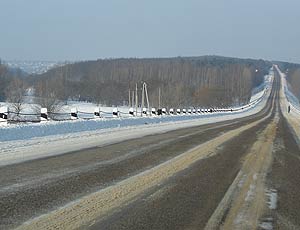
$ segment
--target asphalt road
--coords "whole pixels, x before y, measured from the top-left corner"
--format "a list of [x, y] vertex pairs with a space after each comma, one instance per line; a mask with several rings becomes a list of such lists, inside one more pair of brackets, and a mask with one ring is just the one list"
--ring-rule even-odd
[[96, 148], [21, 163], [0, 168], [0, 229], [71, 229], [219, 229], [221, 225], [223, 229], [267, 229], [268, 225], [276, 229], [300, 229], [299, 214], [300, 199], [298, 194], [300, 183], [299, 171], [300, 167], [300, 151], [288, 124], [280, 112], [279, 101], [279, 79], [276, 74], [271, 94], [266, 107], [258, 114], [231, 121], [178, 130], [157, 135], [153, 135]]

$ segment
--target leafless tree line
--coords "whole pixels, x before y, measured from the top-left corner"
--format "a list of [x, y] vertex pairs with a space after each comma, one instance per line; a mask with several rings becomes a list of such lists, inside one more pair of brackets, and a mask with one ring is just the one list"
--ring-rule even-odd
[[142, 83], [147, 82], [150, 104], [153, 108], [158, 106], [158, 89], [161, 88], [161, 98], [162, 106], [168, 107], [191, 106], [223, 106], [247, 103], [250, 98], [252, 88], [261, 83], [271, 64], [262, 60], [241, 59], [218, 57], [174, 58], [140, 59], [114, 59], [80, 62], [55, 68], [46, 73], [25, 78], [7, 75], [7, 69], [0, 64], [0, 98], [10, 102], [12, 110], [18, 115], [22, 111], [24, 103], [24, 96], [28, 87], [33, 87], [35, 91], [34, 103], [38, 105], [35, 109], [38, 113], [41, 107], [47, 108], [49, 114], [59, 112], [63, 102], [69, 99], [93, 101], [98, 104], [117, 105], [128, 103], [128, 89], [134, 90], [137, 82], [141, 93]]
[[138, 83], [141, 89], [142, 82], [147, 82], [150, 101], [152, 106], [157, 106], [158, 102], [158, 88], [161, 88], [161, 93], [162, 103], [166, 106], [199, 106], [240, 104], [247, 103], [250, 98], [252, 88], [258, 85], [263, 81], [263, 77], [268, 71], [271, 63], [261, 60], [240, 59], [219, 57], [210, 57], [178, 58], [138, 59], [112, 59], [82, 62], [71, 64], [53, 69], [40, 76], [33, 77], [36, 85], [48, 85], [60, 100], [74, 99], [77, 100], [86, 100], [109, 105], [119, 105], [128, 100], [128, 89], [135, 89], [135, 84]]
[[[24, 109], [24, 105], [26, 101], [26, 93], [28, 89], [31, 85], [27, 81], [26, 79], [17, 74], [16, 75], [9, 72], [8, 68], [4, 65], [2, 65], [0, 60], [0, 101], [4, 101], [8, 102], [10, 114], [10, 119], [17, 120], [21, 119], [21, 115]], [[42, 88], [37, 88], [38, 95], [34, 96], [33, 109], [36, 114], [40, 113], [40, 107], [46, 108], [51, 113], [59, 112], [61, 107], [61, 103], [58, 98], [52, 90], [52, 89], [47, 87], [47, 83], [42, 85], [36, 85], [39, 87], [44, 87]]]

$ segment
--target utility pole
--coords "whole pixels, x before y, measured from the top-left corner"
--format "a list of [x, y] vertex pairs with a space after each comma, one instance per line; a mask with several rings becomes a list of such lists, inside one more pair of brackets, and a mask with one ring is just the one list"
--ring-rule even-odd
[[150, 111], [150, 107], [148, 95], [147, 89], [147, 85], [148, 84], [144, 83], [145, 87], [145, 92], [147, 104], [148, 111]]
[[144, 102], [144, 84], [145, 84], [143, 81], [142, 88], [142, 93], [141, 106], [141, 116], [143, 116]]
[[132, 109], [133, 108], [135, 104], [135, 99], [134, 101], [135, 95], [134, 89], [131, 93], [132, 93], [132, 95], [131, 99], [132, 97], [131, 101], [132, 103], [131, 104]]
[[145, 98], [146, 96], [147, 108], [149, 112], [150, 110], [149, 99], [148, 97], [147, 86], [146, 82], [143, 82], [142, 87], [142, 100], [141, 104], [142, 108], [141, 110], [143, 114], [143, 110], [145, 106]]
[[137, 117], [138, 103], [138, 91], [137, 82], [136, 84], [136, 89], [135, 96], [135, 100], [136, 106], [135, 104], [136, 108], [136, 115]]
[[159, 88], [159, 94], [158, 105], [158, 109], [162, 108], [161, 107], [161, 95], [160, 86]]
[[131, 106], [131, 92], [129, 87], [129, 92], [128, 105], [130, 109]]

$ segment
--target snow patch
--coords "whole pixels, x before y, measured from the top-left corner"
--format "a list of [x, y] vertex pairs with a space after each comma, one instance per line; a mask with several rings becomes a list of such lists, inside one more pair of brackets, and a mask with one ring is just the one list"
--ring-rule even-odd
[[253, 200], [255, 194], [255, 190], [256, 186], [252, 184], [251, 184], [248, 191], [247, 190], [247, 194], [245, 198], [245, 201], [248, 202], [252, 200]]
[[256, 172], [253, 176], [253, 180], [256, 181], [257, 179], [257, 174]]
[[263, 230], [273, 230], [273, 218], [265, 218], [259, 225], [260, 229]]
[[[26, 161], [48, 156], [52, 156], [82, 149], [100, 146], [149, 135], [166, 132], [178, 129], [231, 120], [255, 114], [262, 110], [265, 106], [271, 91], [270, 88], [266, 89], [263, 97], [241, 110], [230, 112], [224, 112], [192, 114], [168, 116], [136, 117], [129, 117], [111, 118], [111, 117], [88, 120], [79, 119], [72, 121], [50, 121], [41, 123], [19, 124], [11, 124], [0, 128], [0, 165], [4, 165]], [[64, 108], [67, 110], [74, 107], [93, 113], [96, 105], [91, 103], [79, 104], [75, 102]], [[113, 111], [113, 107], [105, 108], [101, 107], [101, 110]], [[123, 107], [118, 111], [127, 111], [128, 107]]]
[[277, 203], [278, 197], [277, 190], [273, 189], [267, 189], [266, 191], [266, 195], [268, 198], [267, 204], [268, 204], [269, 209], [273, 210], [277, 208]]
[[[112, 118], [112, 112], [110, 117], [88, 120], [79, 119], [71, 121], [51, 121], [39, 123], [21, 124], [11, 124], [5, 127], [1, 126], [0, 131], [0, 142], [32, 139], [40, 137], [59, 135], [63, 135], [87, 131], [91, 131], [115, 128], [119, 128], [153, 124], [181, 122], [190, 121], [197, 121], [201, 120], [205, 123], [209, 123], [234, 119], [242, 117], [256, 113], [262, 109], [266, 102], [267, 95], [259, 101], [259, 102], [241, 110], [230, 112], [207, 113], [183, 115], [169, 116], [133, 117], [128, 117]], [[94, 106], [89, 109], [94, 112]], [[127, 109], [124, 107], [123, 111]]]
[[244, 174], [238, 184], [238, 187], [241, 188], [242, 188], [243, 185], [246, 179], [247, 175], [245, 174]]

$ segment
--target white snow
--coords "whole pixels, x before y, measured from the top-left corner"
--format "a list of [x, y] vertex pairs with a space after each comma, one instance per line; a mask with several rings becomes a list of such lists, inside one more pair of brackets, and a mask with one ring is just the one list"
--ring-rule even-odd
[[256, 186], [253, 184], [251, 184], [248, 191], [247, 192], [245, 199], [246, 202], [248, 202], [252, 200], [253, 200], [255, 194], [255, 190]]
[[281, 88], [284, 93], [284, 98], [282, 98], [282, 100], [286, 108], [286, 110], [289, 105], [291, 108], [291, 114], [295, 115], [296, 113], [297, 117], [300, 113], [300, 104], [298, 99], [297, 98], [289, 89], [288, 83], [286, 79], [286, 75], [283, 73], [281, 71], [277, 65], [275, 65], [275, 67], [278, 71], [280, 75], [281, 79]]
[[273, 189], [268, 189], [266, 192], [266, 194], [268, 198], [268, 203], [267, 201], [269, 209], [274, 210], [272, 209], [276, 209], [277, 205], [278, 196], [277, 194], [277, 190]]
[[243, 186], [245, 181], [247, 177], [247, 176], [248, 175], [244, 174], [238, 184], [238, 187], [241, 188], [243, 187], [241, 186]]
[[[0, 128], [0, 142], [8, 141], [23, 140], [46, 136], [59, 135], [63, 135], [87, 131], [94, 131], [102, 129], [109, 129], [119, 127], [128, 127], [140, 125], [144, 125], [175, 122], [180, 122], [194, 120], [200, 120], [204, 123], [232, 119], [252, 114], [258, 111], [261, 107], [261, 103], [259, 100], [257, 104], [250, 105], [242, 110], [230, 112], [207, 113], [197, 114], [192, 114], [172, 116], [131, 117], [124, 117], [116, 118], [108, 117], [91, 120], [84, 120], [80, 119], [73, 121], [51, 121], [43, 123], [19, 124], [12, 124], [8, 126]], [[84, 108], [88, 111], [90, 110], [94, 112], [94, 106]], [[70, 107], [72, 112], [75, 107]], [[114, 108], [111, 108], [111, 115]], [[110, 110], [106, 107], [106, 111]]]
[[[126, 140], [141, 137], [152, 134], [156, 134], [174, 130], [180, 128], [184, 128], [223, 121], [232, 120], [257, 113], [265, 106], [271, 87], [264, 87], [264, 93], [258, 92], [263, 95], [260, 99], [256, 94], [250, 105], [242, 110], [231, 112], [205, 113], [200, 114], [168, 116], [137, 117], [103, 118], [88, 120], [79, 119], [75, 121], [52, 121], [22, 125], [9, 125], [0, 127], [0, 165], [10, 164], [47, 156], [51, 156], [61, 154], [68, 152], [97, 146], [101, 146]], [[95, 105], [90, 103], [74, 103], [64, 108], [69, 109], [76, 107], [78, 111], [82, 110], [88, 112], [94, 113]], [[99, 107], [103, 111], [113, 111], [114, 107]], [[119, 110], [128, 113], [128, 108], [120, 106]]]
[[269, 219], [266, 219], [261, 223], [259, 225], [260, 228], [264, 230], [272, 230], [273, 228], [273, 219], [271, 218], [267, 218]]
[[272, 69], [271, 69], [269, 73], [269, 74], [264, 77], [264, 82], [260, 85], [251, 91], [253, 92], [253, 93], [251, 97], [250, 102], [257, 100], [262, 97], [265, 92], [265, 90], [271, 87], [273, 79], [274, 73]]

